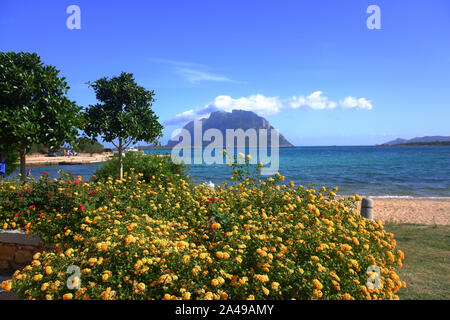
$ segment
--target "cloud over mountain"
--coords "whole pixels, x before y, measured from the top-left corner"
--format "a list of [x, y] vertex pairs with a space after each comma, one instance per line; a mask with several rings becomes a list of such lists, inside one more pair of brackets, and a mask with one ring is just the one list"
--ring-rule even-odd
[[335, 109], [339, 107], [343, 109], [359, 109], [370, 110], [374, 107], [371, 102], [365, 98], [360, 98], [349, 96], [344, 98], [338, 102], [333, 101], [324, 95], [322, 91], [316, 91], [308, 95], [291, 96], [291, 98], [281, 99], [278, 97], [267, 97], [261, 94], [257, 94], [246, 97], [234, 98], [224, 95], [217, 96], [214, 100], [203, 107], [188, 110], [178, 114], [171, 119], [165, 122], [165, 125], [182, 125], [190, 121], [195, 120], [209, 116], [212, 112], [220, 110], [230, 112], [233, 110], [239, 110], [252, 111], [262, 116], [277, 114], [283, 109], [292, 109], [307, 108], [315, 110]]

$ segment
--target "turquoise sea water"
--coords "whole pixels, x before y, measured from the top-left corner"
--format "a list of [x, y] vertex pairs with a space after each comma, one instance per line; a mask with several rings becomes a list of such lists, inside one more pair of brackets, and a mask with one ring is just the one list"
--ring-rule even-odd
[[[304, 147], [280, 148], [280, 165], [279, 172], [285, 176], [287, 181], [292, 180], [298, 184], [332, 187], [339, 186], [339, 194], [347, 195], [357, 193], [361, 195], [396, 197], [450, 197], [450, 146], [418, 146], [396, 147], [352, 146], [350, 147]], [[231, 169], [225, 165], [202, 165], [190, 165], [188, 172], [194, 179], [196, 183], [211, 182], [218, 184], [229, 180]], [[46, 171], [55, 176], [58, 169], [70, 170], [73, 174], [88, 177], [92, 175], [100, 164], [79, 165], [31, 167], [33, 176], [38, 177], [41, 171]], [[146, 153], [167, 153], [171, 150], [163, 149], [153, 150], [147, 149]]]

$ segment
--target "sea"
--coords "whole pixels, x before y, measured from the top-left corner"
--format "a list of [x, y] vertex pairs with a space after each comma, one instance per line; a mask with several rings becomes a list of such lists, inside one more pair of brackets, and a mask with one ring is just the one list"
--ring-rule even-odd
[[[339, 188], [338, 195], [349, 195], [358, 194], [362, 196], [413, 198], [450, 198], [450, 146], [343, 146], [319, 147], [292, 147], [279, 149], [279, 173], [285, 176], [286, 181], [293, 181], [297, 184], [319, 188], [323, 186], [330, 188], [335, 186]], [[197, 184], [211, 182], [217, 185], [226, 182], [230, 182], [231, 168], [224, 164], [203, 164], [189, 164], [187, 172]], [[35, 178], [39, 178], [41, 172], [46, 171], [52, 176], [56, 177], [59, 169], [70, 170], [72, 174], [87, 179], [93, 175], [96, 169], [103, 164], [87, 164], [85, 165], [72, 165], [31, 167], [31, 175]], [[170, 153], [171, 149], [144, 149], [144, 152], [161, 154]], [[14, 172], [7, 178], [14, 179], [18, 172]]]

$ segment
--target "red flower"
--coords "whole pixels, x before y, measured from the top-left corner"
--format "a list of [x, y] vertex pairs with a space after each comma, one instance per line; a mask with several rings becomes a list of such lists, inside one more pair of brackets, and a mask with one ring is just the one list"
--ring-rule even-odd
[[84, 205], [82, 204], [80, 204], [80, 207], [83, 212], [85, 209], [86, 209]]
[[219, 226], [219, 224], [214, 221], [213, 220], [209, 228], [210, 230], [211, 231], [212, 231], [218, 228]]
[[169, 181], [170, 181], [170, 178], [167, 178], [164, 180]]
[[7, 205], [9, 202], [8, 198], [5, 202]]
[[76, 185], [77, 183], [77, 185], [82, 181], [79, 179], [78, 178], [75, 182]]
[[213, 201], [218, 201], [219, 199], [217, 197], [213, 197]]

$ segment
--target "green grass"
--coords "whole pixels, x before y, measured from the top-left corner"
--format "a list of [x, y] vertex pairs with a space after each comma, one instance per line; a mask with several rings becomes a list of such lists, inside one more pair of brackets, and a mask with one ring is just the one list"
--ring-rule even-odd
[[403, 266], [398, 273], [401, 279], [406, 282], [407, 287], [399, 290], [398, 294], [400, 298], [405, 300], [414, 299], [426, 300], [431, 299], [450, 299], [450, 226], [432, 226], [408, 224], [386, 224], [385, 229], [390, 232], [394, 233], [397, 244], [397, 248], [405, 252], [405, 258]]

